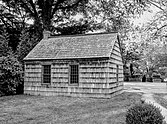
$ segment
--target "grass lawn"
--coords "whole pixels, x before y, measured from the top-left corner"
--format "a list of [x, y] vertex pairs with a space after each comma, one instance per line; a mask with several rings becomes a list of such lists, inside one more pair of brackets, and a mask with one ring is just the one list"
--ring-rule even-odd
[[141, 97], [142, 96], [136, 93], [124, 93], [122, 94], [110, 99], [105, 99], [83, 98], [61, 97], [52, 97], [36, 96], [22, 95], [8, 96], [0, 97], [0, 124], [125, 124], [125, 118], [126, 110], [133, 104], [137, 102], [140, 102]]
[[167, 96], [167, 94], [154, 94], [154, 98], [156, 101], [157, 102], [161, 105], [167, 109], [167, 99], [163, 98], [166, 96]]

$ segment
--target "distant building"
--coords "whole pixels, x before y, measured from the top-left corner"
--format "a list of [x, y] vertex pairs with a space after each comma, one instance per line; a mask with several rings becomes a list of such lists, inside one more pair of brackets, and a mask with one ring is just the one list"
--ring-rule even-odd
[[90, 34], [85, 35], [65, 36], [50, 36], [49, 32], [45, 32], [44, 39], [40, 41], [30, 53], [24, 58], [25, 65], [24, 94], [39, 95], [51, 96], [58, 95], [70, 96], [83, 97], [98, 97], [109, 98], [113, 96], [121, 93], [123, 88], [123, 65], [120, 47], [120, 44], [118, 38], [117, 33]]

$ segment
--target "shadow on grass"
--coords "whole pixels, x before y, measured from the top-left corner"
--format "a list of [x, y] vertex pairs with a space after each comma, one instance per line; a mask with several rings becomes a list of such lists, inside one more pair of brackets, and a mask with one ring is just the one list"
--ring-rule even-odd
[[113, 124], [125, 124], [125, 118], [126, 110], [132, 105], [138, 102], [140, 102], [141, 96], [140, 94], [134, 93], [127, 93], [125, 92], [122, 94], [114, 97], [110, 99], [104, 99], [84, 98], [62, 97], [57, 97], [59, 96], [54, 97], [34, 96], [23, 95], [9, 96], [0, 97], [0, 112], [1, 110], [0, 117], [0, 123], [16, 124], [43, 123], [50, 124], [55, 123], [70, 124], [87, 124], [85, 123], [102, 124], [106, 123]]

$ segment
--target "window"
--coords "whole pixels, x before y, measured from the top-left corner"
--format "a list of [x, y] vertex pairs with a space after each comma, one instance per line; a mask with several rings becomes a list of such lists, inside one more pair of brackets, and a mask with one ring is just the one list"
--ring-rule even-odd
[[73, 84], [78, 84], [79, 82], [79, 65], [75, 64], [76, 65], [70, 65], [70, 76], [69, 74], [70, 78], [69, 76], [70, 82], [68, 83]]
[[119, 66], [117, 64], [116, 69], [116, 79], [118, 83], [119, 81]]
[[43, 83], [46, 84], [51, 83], [51, 65], [43, 65]]

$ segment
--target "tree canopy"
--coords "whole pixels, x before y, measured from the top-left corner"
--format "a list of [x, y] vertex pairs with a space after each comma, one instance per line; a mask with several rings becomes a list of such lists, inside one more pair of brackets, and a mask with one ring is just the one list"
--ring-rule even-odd
[[[0, 19], [7, 26], [11, 25], [10, 26], [14, 25], [14, 27], [18, 27], [18, 24], [23, 24], [19, 27], [24, 28], [25, 28], [26, 24], [25, 22], [29, 19], [33, 22], [34, 26], [40, 27], [40, 28], [48, 30], [53, 30], [57, 28], [58, 31], [61, 31], [60, 27], [63, 27], [62, 30], [65, 29], [64, 25], [68, 25], [70, 27], [74, 25], [75, 26], [76, 26], [75, 22], [82, 22], [81, 26], [82, 25], [86, 25], [89, 24], [92, 28], [94, 27], [98, 28], [103, 27], [107, 28], [107, 30], [117, 30], [126, 22], [129, 17], [134, 16], [134, 14], [141, 13], [142, 9], [141, 5], [134, 1], [128, 0], [119, 0], [121, 1], [113, 0], [3, 0], [3, 4], [1, 4], [1, 11], [2, 15]], [[82, 18], [80, 20], [76, 21], [73, 17], [77, 15], [78, 14], [82, 15]], [[90, 26], [86, 26], [91, 30]]]

